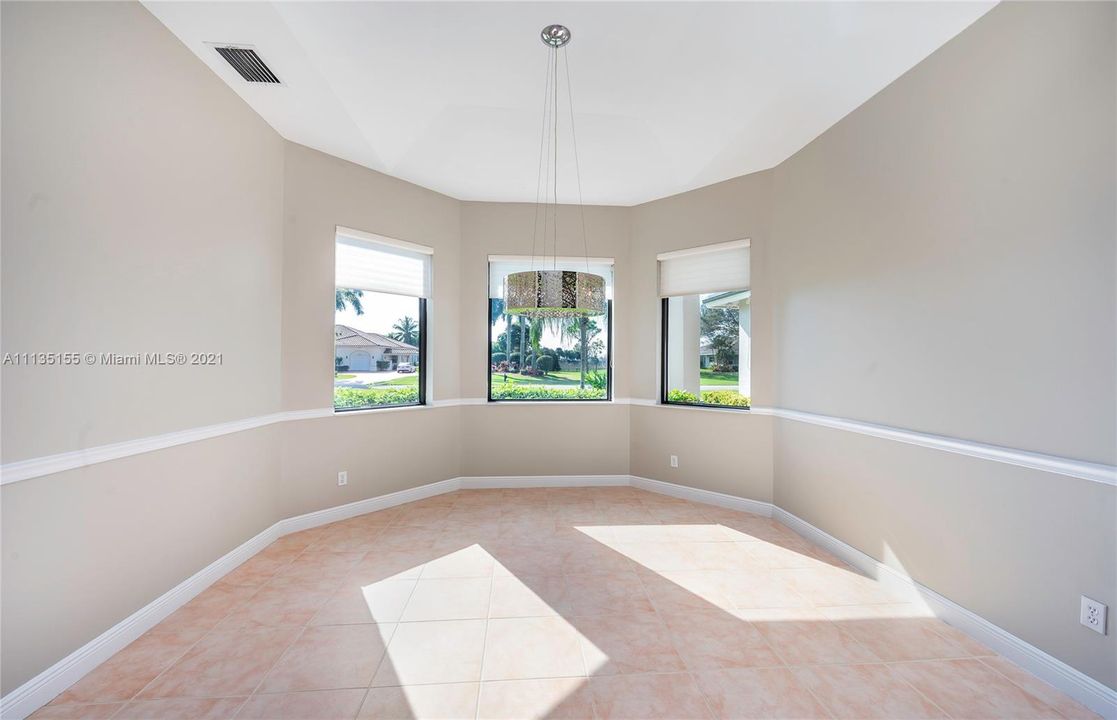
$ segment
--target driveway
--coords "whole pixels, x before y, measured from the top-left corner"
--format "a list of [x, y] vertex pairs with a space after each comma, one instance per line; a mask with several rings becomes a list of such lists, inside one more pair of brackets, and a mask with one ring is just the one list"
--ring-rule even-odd
[[373, 384], [402, 377], [406, 377], [409, 374], [399, 373], [394, 370], [387, 371], [367, 372], [357, 372], [347, 371], [340, 374], [351, 374], [355, 377], [343, 380], [335, 380], [335, 387], [359, 388], [363, 388]]

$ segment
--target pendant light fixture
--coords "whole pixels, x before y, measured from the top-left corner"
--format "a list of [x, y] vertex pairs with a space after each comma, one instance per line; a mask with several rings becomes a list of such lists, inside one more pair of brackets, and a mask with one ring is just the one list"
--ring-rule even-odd
[[[505, 281], [505, 312], [510, 315], [521, 315], [533, 318], [585, 317], [606, 314], [605, 281], [602, 276], [589, 272], [588, 247], [580, 181], [569, 69], [565, 47], [571, 40], [571, 31], [564, 26], [555, 24], [543, 28], [541, 38], [549, 52], [537, 181], [537, 195], [533, 237], [531, 271], [509, 273]], [[565, 72], [573, 155], [575, 163], [579, 207], [586, 271], [558, 270], [558, 177], [559, 133], [558, 92], [560, 49]], [[542, 211], [542, 250], [537, 264], [536, 250]], [[547, 268], [549, 237], [551, 246], [551, 268]], [[552, 203], [547, 203], [547, 189], [551, 191]]]

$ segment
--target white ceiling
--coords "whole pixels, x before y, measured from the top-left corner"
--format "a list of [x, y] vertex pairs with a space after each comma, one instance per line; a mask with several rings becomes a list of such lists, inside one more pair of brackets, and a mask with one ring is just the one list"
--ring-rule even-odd
[[[147, 7], [285, 138], [464, 200], [535, 201], [547, 49], [537, 37], [542, 26], [558, 21], [571, 27], [570, 61], [583, 195], [588, 204], [631, 205], [771, 167], [784, 160], [977, 19], [995, 2], [674, 3], [626, 2], [611, 3], [148, 2]], [[206, 42], [252, 44], [286, 85], [261, 86], [245, 83]], [[577, 200], [565, 100], [560, 95], [559, 200]]]

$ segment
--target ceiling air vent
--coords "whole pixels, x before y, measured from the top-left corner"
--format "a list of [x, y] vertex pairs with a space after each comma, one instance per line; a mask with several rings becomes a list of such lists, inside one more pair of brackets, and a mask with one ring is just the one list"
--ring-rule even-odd
[[215, 50], [247, 81], [252, 83], [275, 84], [283, 84], [264, 62], [253, 48], [246, 46], [222, 45], [214, 45]]

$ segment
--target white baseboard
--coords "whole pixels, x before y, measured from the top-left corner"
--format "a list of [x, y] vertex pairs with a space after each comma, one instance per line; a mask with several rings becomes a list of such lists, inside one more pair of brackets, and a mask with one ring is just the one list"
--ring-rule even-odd
[[461, 486], [459, 477], [449, 479], [342, 505], [281, 520], [275, 526], [278, 530], [277, 537], [335, 522], [399, 505], [458, 490]]
[[773, 504], [642, 477], [623, 475], [569, 476], [458, 477], [281, 520], [233, 550], [0, 699], [0, 718], [22, 720], [280, 536], [460, 489], [539, 487], [630, 486], [656, 493], [774, 518], [893, 590], [918, 595], [936, 615], [1108, 719], [1117, 720], [1117, 692], [1109, 688], [921, 584]]
[[553, 487], [590, 487], [623, 486], [629, 485], [630, 475], [582, 475], [578, 476], [478, 476], [460, 478], [461, 488], [466, 489], [534, 488]]
[[631, 476], [631, 485], [637, 488], [686, 500], [723, 507], [734, 510], [752, 513], [768, 517], [772, 515], [773, 507], [771, 503], [747, 499], [723, 493], [695, 488], [687, 486], [636, 476]]
[[908, 576], [823, 531], [782, 508], [774, 507], [773, 517], [807, 539], [880, 582], [886, 588], [905, 594], [922, 601], [935, 616], [953, 626], [1109, 720], [1117, 719], [1117, 692], [969, 610], [961, 606]]

